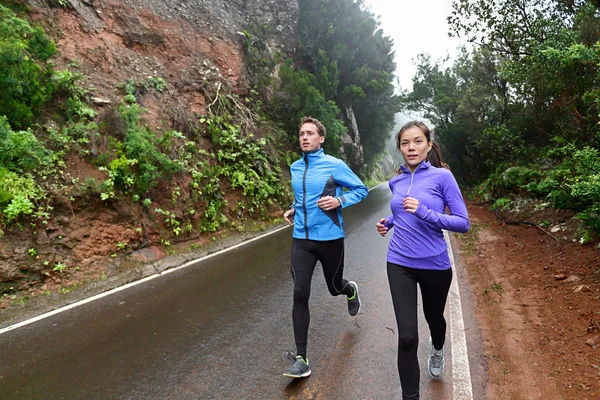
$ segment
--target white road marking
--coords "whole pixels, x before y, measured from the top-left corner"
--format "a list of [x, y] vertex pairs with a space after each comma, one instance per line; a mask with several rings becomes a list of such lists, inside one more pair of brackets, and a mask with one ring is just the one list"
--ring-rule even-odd
[[[4, 328], [0, 329], [0, 335], [12, 330], [22, 327], [60, 313], [80, 306], [113, 294], [155, 278], [163, 276], [194, 264], [224, 253], [265, 237], [290, 227], [286, 225], [267, 233], [242, 242], [233, 246], [227, 248], [194, 260], [192, 260], [178, 267], [171, 268], [163, 271], [161, 273], [152, 275], [111, 290], [71, 304], [18, 323]], [[378, 185], [368, 190], [370, 191], [385, 183], [385, 182]]]
[[178, 267], [168, 269], [157, 274], [151, 275], [141, 279], [110, 290], [80, 301], [73, 303], [35, 317], [4, 328], [0, 329], [0, 335], [12, 330], [19, 328], [80, 306], [113, 294], [153, 279], [160, 277], [202, 261], [250, 243], [280, 231], [289, 227], [286, 225], [267, 233], [242, 242], [233, 246], [227, 248], [194, 260], [192, 260]]
[[[468, 357], [463, 315], [457, 276], [456, 271], [455, 275], [452, 281], [449, 296], [449, 314], [451, 338], [452, 366], [453, 400], [472, 400], [473, 398]], [[448, 244], [448, 251], [451, 264], [454, 272], [456, 269], [453, 252], [450, 243], [448, 233], [444, 231], [445, 240]]]

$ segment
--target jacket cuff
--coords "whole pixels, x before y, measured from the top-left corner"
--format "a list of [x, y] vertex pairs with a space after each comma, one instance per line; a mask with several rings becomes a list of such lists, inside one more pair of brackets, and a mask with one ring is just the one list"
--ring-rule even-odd
[[420, 220], [424, 219], [427, 213], [428, 209], [423, 203], [419, 202], [419, 204], [415, 212], [415, 214]]

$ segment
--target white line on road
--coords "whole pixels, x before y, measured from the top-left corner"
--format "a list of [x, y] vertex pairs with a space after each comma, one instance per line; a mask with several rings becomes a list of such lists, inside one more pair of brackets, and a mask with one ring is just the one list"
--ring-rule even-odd
[[[60, 313], [80, 306], [140, 284], [149, 280], [163, 276], [202, 261], [253, 242], [290, 227], [286, 225], [265, 234], [258, 236], [235, 245], [197, 259], [192, 260], [178, 267], [171, 268], [163, 271], [161, 273], [152, 275], [111, 290], [77, 302], [68, 305], [13, 325], [0, 329], [0, 335], [12, 330], [22, 327]], [[368, 190], [370, 191], [385, 183], [385, 182], [378, 185]]]
[[281, 230], [288, 228], [288, 226], [283, 226], [265, 234], [253, 238], [227, 248], [194, 260], [187, 262], [181, 266], [165, 270], [160, 273], [148, 276], [137, 281], [132, 282], [77, 302], [68, 305], [32, 318], [4, 328], [0, 329], [0, 335], [12, 330], [16, 329], [52, 316], [86, 304], [99, 299], [116, 293], [126, 289], [156, 278], [160, 277], [202, 261], [250, 243], [280, 231]]
[[[453, 400], [469, 400], [473, 399], [472, 388], [470, 373], [464, 324], [457, 274], [455, 272], [455, 276], [451, 284], [449, 299], [449, 308], [451, 340], [452, 364]], [[452, 248], [449, 239], [448, 233], [444, 230], [444, 235], [447, 243], [449, 256], [452, 267], [456, 272], [455, 263]]]

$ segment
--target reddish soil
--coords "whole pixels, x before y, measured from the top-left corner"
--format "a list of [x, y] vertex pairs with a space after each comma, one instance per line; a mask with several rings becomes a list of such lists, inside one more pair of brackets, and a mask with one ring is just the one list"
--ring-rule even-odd
[[[529, 221], [551, 223], [547, 228], [501, 222], [487, 205], [468, 204], [473, 228], [465, 235], [458, 235], [459, 251], [477, 302], [489, 373], [487, 399], [570, 399], [585, 400], [600, 399], [600, 250], [596, 243], [583, 245], [576, 240], [574, 222], [568, 215], [554, 210], [545, 210], [527, 213]], [[506, 221], [526, 214], [508, 216]]]

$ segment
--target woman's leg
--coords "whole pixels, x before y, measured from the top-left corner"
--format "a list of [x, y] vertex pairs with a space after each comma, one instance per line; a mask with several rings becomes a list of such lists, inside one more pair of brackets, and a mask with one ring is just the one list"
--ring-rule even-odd
[[420, 372], [417, 354], [418, 342], [417, 297], [417, 281], [411, 269], [387, 262], [387, 267], [388, 277], [395, 314], [398, 328], [398, 368], [402, 389], [402, 400], [410, 400], [419, 400], [419, 390]]
[[292, 242], [290, 261], [290, 269], [294, 283], [293, 309], [292, 314], [294, 333], [297, 350], [297, 354], [306, 358], [307, 350], [307, 341], [310, 318], [309, 307], [309, 302], [312, 277], [317, 259], [316, 255], [312, 251], [310, 241], [297, 239], [294, 238]]
[[452, 268], [445, 270], [423, 270], [419, 281], [422, 297], [424, 315], [429, 327], [433, 345], [436, 350], [440, 350], [444, 347], [446, 332], [446, 322], [444, 316], [444, 311], [448, 293], [452, 279]]

